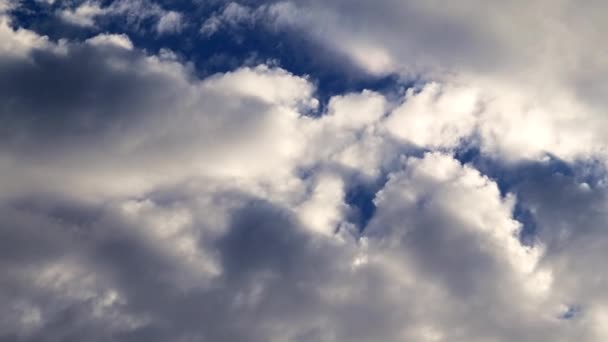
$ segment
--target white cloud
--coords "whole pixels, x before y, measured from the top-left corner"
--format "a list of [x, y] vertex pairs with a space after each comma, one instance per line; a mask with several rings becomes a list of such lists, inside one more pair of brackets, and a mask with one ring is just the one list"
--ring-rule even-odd
[[173, 11], [169, 11], [162, 16], [159, 20], [157, 26], [157, 31], [162, 34], [163, 33], [179, 33], [184, 25], [182, 16], [180, 13]]
[[[404, 165], [404, 170], [392, 173], [386, 185], [376, 196], [377, 211], [365, 233], [371, 242], [377, 241], [379, 246], [395, 264], [395, 272], [401, 272], [406, 292], [415, 297], [426, 299], [412, 304], [421, 321], [434, 328], [435, 333], [423, 333], [429, 341], [435, 336], [455, 336], [460, 340], [483, 341], [490, 337], [500, 341], [507, 341], [534, 334], [533, 324], [548, 329], [552, 325], [550, 317], [558, 312], [551, 296], [552, 272], [538, 267], [542, 250], [540, 246], [530, 248], [522, 246], [516, 237], [521, 225], [511, 217], [515, 199], [510, 195], [502, 198], [496, 184], [469, 167], [461, 165], [449, 156], [431, 152], [422, 158], [409, 158]], [[543, 331], [541, 339], [551, 339], [552, 331]], [[439, 305], [436, 312], [432, 304], [424, 306], [424, 302]], [[530, 324], [523, 333], [520, 328]]]
[[99, 4], [95, 2], [88, 1], [83, 3], [74, 9], [65, 9], [60, 11], [59, 14], [60, 17], [67, 22], [76, 25], [86, 27], [91, 27], [95, 26], [95, 17], [101, 15], [108, 13], [107, 9], [102, 9]]
[[111, 45], [119, 47], [128, 50], [133, 50], [133, 45], [131, 41], [127, 35], [123, 34], [101, 34], [96, 36], [95, 36], [86, 40], [87, 43], [98, 46], [103, 45]]
[[0, 39], [2, 40], [2, 44], [0, 44], [0, 52], [3, 56], [24, 57], [33, 49], [39, 48], [43, 48], [47, 46], [47, 37], [42, 37], [30, 31], [22, 29], [13, 30], [10, 25], [10, 20], [8, 16], [2, 15], [0, 12]]
[[[587, 158], [590, 154], [607, 149], [603, 132], [606, 126], [603, 111], [607, 103], [601, 95], [608, 85], [604, 76], [608, 68], [606, 53], [600, 33], [606, 26], [598, 14], [607, 11], [605, 4], [597, 0], [583, 7], [571, 1], [500, 2], [488, 4], [473, 0], [451, 5], [420, 1], [397, 2], [390, 0], [368, 3], [337, 0], [322, 2], [310, 0], [295, 0], [258, 7], [257, 12], [275, 25], [291, 27], [324, 44], [328, 48], [347, 55], [362, 68], [373, 74], [397, 73], [406, 80], [420, 78], [436, 82], [447, 88], [469, 88], [483, 96], [482, 105], [488, 105], [493, 112], [480, 129], [486, 140], [486, 152], [515, 160], [539, 158], [544, 153], [551, 153], [567, 159]], [[413, 136], [414, 143], [440, 147], [442, 140], [448, 140], [452, 146], [457, 136], [471, 128], [470, 115], [462, 122], [451, 114], [452, 125], [439, 125], [452, 132], [443, 132], [441, 138], [437, 137], [440, 127], [433, 127], [425, 139], [422, 132], [400, 132]], [[410, 121], [422, 126], [421, 115]], [[412, 129], [401, 124], [393, 133], [398, 131]], [[434, 112], [438, 109], [421, 107], [422, 111]], [[579, 128], [582, 121], [586, 128]]]
[[211, 36], [220, 29], [222, 23], [221, 20], [216, 17], [211, 17], [207, 19], [206, 19], [204, 23], [201, 26], [200, 31], [203, 35], [208, 37]]
[[309, 198], [296, 209], [302, 221], [307, 223], [313, 230], [330, 236], [334, 234], [339, 227], [339, 223], [344, 220], [344, 213], [347, 207], [343, 202], [344, 195], [343, 182], [340, 178], [332, 175], [320, 175], [316, 181]]
[[478, 95], [476, 90], [467, 87], [445, 86], [435, 83], [431, 83], [424, 86], [418, 93], [414, 93], [414, 89], [409, 89], [402, 104], [392, 112], [389, 118], [384, 122], [386, 129], [397, 137], [420, 146], [434, 149], [439, 148], [453, 148], [458, 146], [462, 139], [472, 134], [477, 120], [476, 115], [478, 110]]
[[[469, 70], [407, 92], [402, 100], [392, 101], [376, 91], [364, 91], [333, 96], [321, 114], [312, 81], [272, 66], [242, 67], [200, 80], [190, 67], [165, 50], [157, 56], [135, 48], [126, 35], [102, 34], [83, 42], [52, 42], [29, 30], [11, 28], [5, 16], [0, 20], [0, 93], [2, 97], [0, 137], [0, 274], [0, 338], [101, 340], [322, 341], [558, 341], [604, 341], [608, 302], [603, 264], [607, 244], [605, 179], [591, 185], [572, 176], [535, 174], [521, 166], [526, 159], [543, 170], [551, 168], [535, 161], [548, 152], [570, 161], [585, 155], [601, 156], [603, 123], [591, 105], [565, 89], [530, 93], [500, 72], [497, 79]], [[482, 152], [510, 165], [524, 180], [511, 185], [515, 194], [502, 194], [496, 182], [449, 155], [465, 138], [477, 138]], [[357, 205], [349, 202], [348, 193], [355, 186], [364, 186], [375, 207], [365, 228], [352, 217]], [[404, 62], [400, 49], [372, 36], [363, 37], [390, 56], [390, 64], [378, 63], [373, 54], [366, 68], [381, 74]], [[530, 210], [538, 230], [534, 246], [524, 246], [517, 238], [524, 226], [514, 218], [517, 203]], [[257, 10], [229, 4], [222, 12], [240, 23]], [[282, 17], [313, 2], [300, 2], [300, 7], [282, 4], [265, 7], [265, 12]], [[331, 6], [360, 15], [374, 3], [332, 2]], [[448, 14], [431, 3], [412, 7], [426, 19]], [[457, 24], [471, 18], [466, 7], [452, 9]], [[320, 28], [347, 36], [347, 32], [326, 22]], [[572, 320], [560, 319], [571, 307], [581, 307]], [[377, 18], [371, 13], [360, 23], [375, 24]]]

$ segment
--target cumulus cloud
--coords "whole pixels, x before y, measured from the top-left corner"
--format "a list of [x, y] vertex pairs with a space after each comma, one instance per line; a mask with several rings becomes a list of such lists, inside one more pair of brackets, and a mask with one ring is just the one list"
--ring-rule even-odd
[[65, 9], [60, 11], [59, 16], [64, 20], [69, 23], [80, 26], [87, 27], [93, 27], [95, 24], [95, 17], [107, 13], [107, 9], [102, 9], [98, 3], [94, 2], [86, 2], [73, 9]]
[[[481, 89], [481, 95], [492, 100], [493, 110], [501, 114], [491, 120], [507, 127], [504, 135], [494, 127], [482, 129], [494, 139], [487, 151], [515, 159], [537, 158], [540, 153], [551, 153], [567, 159], [588, 157], [590, 151], [574, 141], [580, 140], [605, 150], [604, 132], [606, 125], [603, 113], [606, 103], [599, 94], [606, 88], [606, 51], [601, 45], [601, 32], [606, 26], [597, 14], [606, 12], [605, 4], [596, 1], [582, 7], [571, 1], [550, 2], [542, 1], [523, 3], [517, 1], [484, 3], [473, 0], [447, 6], [433, 2], [411, 1], [400, 2], [389, 0], [370, 3], [335, 0], [327, 2], [302, 0], [298, 1], [281, 1], [260, 8], [273, 8], [265, 13], [268, 21], [295, 29], [335, 50], [345, 54], [353, 61], [372, 73], [381, 74], [396, 72], [406, 79], [424, 79], [442, 84], [449, 88], [469, 87], [476, 90]], [[590, 125], [581, 129], [569, 120], [578, 118]]]
[[[223, 75], [218, 75], [203, 81], [191, 80], [187, 68], [177, 62], [133, 52], [127, 36], [101, 35], [90, 39], [84, 44], [69, 45], [66, 52], [39, 51], [32, 62], [26, 60], [3, 63], [1, 80], [30, 79], [40, 86], [40, 91], [26, 91], [27, 85], [4, 84], [5, 95], [13, 99], [10, 108], [4, 107], [3, 116], [6, 121], [3, 154], [8, 161], [4, 172], [18, 174], [21, 162], [33, 163], [31, 171], [46, 174], [44, 184], [34, 185], [52, 189], [69, 179], [75, 186], [92, 187], [102, 192], [127, 191], [133, 187], [143, 189], [170, 175], [168, 182], [201, 173], [210, 176], [235, 176], [262, 175], [268, 170], [280, 171], [294, 159], [300, 146], [291, 139], [297, 134], [295, 123], [298, 119], [296, 108], [310, 106], [312, 87], [307, 81], [280, 70], [262, 66], [253, 69], [245, 68]], [[58, 77], [68, 80], [62, 87], [55, 84]], [[144, 177], [140, 172], [147, 167], [154, 171]], [[39, 112], [36, 107], [45, 104], [45, 112]], [[63, 94], [77, 97], [79, 101], [72, 101]], [[42, 146], [41, 139], [53, 142]], [[88, 172], [80, 169], [88, 163]], [[30, 177], [23, 173], [20, 178], [25, 180]], [[41, 67], [49, 73], [39, 73]], [[73, 166], [77, 173], [69, 174]]]
[[454, 147], [460, 145], [460, 140], [471, 134], [475, 126], [478, 97], [474, 89], [467, 88], [461, 89], [456, 88], [444, 89], [438, 84], [432, 83], [425, 86], [419, 93], [415, 94], [413, 89], [409, 89], [402, 105], [395, 110], [385, 123], [387, 130], [399, 138], [406, 139], [417, 145], [431, 148]]
[[173, 11], [169, 11], [160, 18], [157, 25], [157, 31], [162, 34], [163, 33], [178, 33], [181, 29], [183, 24], [183, 20], [181, 14], [177, 12]]
[[10, 25], [11, 23], [9, 17], [0, 14], [0, 37], [3, 41], [0, 51], [5, 58], [17, 57], [18, 58], [27, 56], [32, 49], [41, 48], [46, 47], [47, 39], [27, 30], [21, 29], [14, 30]]
[[[337, 0], [278, 2], [255, 7], [254, 3], [223, 3], [201, 23], [203, 35], [266, 19], [270, 25], [287, 25], [323, 42], [333, 41], [337, 48], [373, 74], [425, 75], [405, 91], [358, 90], [332, 95], [322, 104], [314, 75], [301, 75], [275, 65], [242, 66], [201, 79], [193, 62], [164, 47], [157, 52], [139, 47], [137, 39], [112, 31], [76, 39], [52, 39], [13, 23], [9, 14], [0, 14], [0, 285], [0, 340], [13, 341], [418, 341], [601, 341], [607, 339], [608, 296], [603, 262], [607, 249], [604, 121], [593, 93], [580, 94], [580, 82], [569, 87], [564, 80], [583, 76], [577, 68], [551, 73], [566, 57], [547, 60], [547, 55], [575, 42], [548, 40], [540, 51], [531, 42], [553, 36], [569, 3], [560, 1], [539, 24], [533, 19], [543, 2], [535, 2], [515, 25], [506, 20], [522, 10], [514, 3], [490, 4], [486, 18], [480, 18], [474, 0], [447, 6], [413, 1], [368, 3]], [[134, 26], [153, 18], [154, 36], [181, 33], [192, 18], [149, 1], [118, 1], [108, 5], [90, 1], [60, 9], [74, 25], [94, 28], [98, 16], [121, 14]], [[601, 70], [603, 63], [589, 50], [567, 56], [575, 64], [593, 57], [593, 71]], [[586, 73], [585, 84], [595, 90], [604, 80]], [[479, 153], [464, 164], [462, 150], [471, 146]], [[539, 75], [549, 75], [547, 89], [539, 89]], [[489, 73], [487, 59], [493, 59], [497, 67]], [[533, 230], [528, 242], [522, 242], [521, 235]], [[577, 44], [589, 48], [587, 36]], [[523, 29], [539, 29], [525, 37]], [[561, 157], [561, 168], [551, 163]]]

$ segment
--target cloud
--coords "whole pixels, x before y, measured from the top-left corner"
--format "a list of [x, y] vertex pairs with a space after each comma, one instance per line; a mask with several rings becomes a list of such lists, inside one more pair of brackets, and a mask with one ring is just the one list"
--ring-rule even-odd
[[443, 154], [428, 154], [423, 158], [409, 158], [402, 170], [394, 172], [376, 199], [377, 213], [361, 240], [347, 230], [335, 236], [316, 234], [288, 208], [236, 191], [209, 188], [209, 184], [163, 190], [139, 200], [115, 199], [102, 206], [50, 197], [31, 197], [2, 208], [3, 258], [3, 285], [12, 295], [3, 298], [3, 308], [11, 308], [20, 319], [2, 326], [25, 340], [34, 340], [49, 336], [64, 340], [114, 338], [125, 341], [178, 339], [269, 340], [349, 339], [360, 342], [379, 337], [390, 341], [406, 338], [430, 342], [448, 336], [476, 341], [492, 338], [503, 341], [521, 338], [556, 339], [570, 330], [556, 318], [561, 307], [548, 296], [549, 277], [538, 267], [538, 248], [523, 248], [512, 233], [521, 227], [511, 217], [513, 197], [502, 198], [494, 182]]
[[[472, 2], [447, 7], [411, 2], [331, 2], [323, 6], [313, 0], [263, 5], [226, 3], [211, 18], [223, 29], [271, 16], [270, 25], [292, 25], [318, 39], [336, 39], [337, 48], [350, 55], [352, 46], [372, 53], [355, 55], [372, 73], [423, 71], [436, 82], [421, 82], [391, 94], [366, 89], [337, 95], [320, 104], [314, 76], [299, 75], [275, 65], [244, 66], [201, 78], [192, 63], [173, 50], [144, 50], [125, 33], [100, 33], [82, 40], [50, 39], [25, 28], [13, 27], [7, 15], [0, 15], [0, 214], [0, 340], [47, 341], [405, 341], [599, 341], [607, 339], [606, 278], [602, 268], [606, 248], [603, 122], [590, 102], [552, 78], [555, 92], [531, 92], [508, 77], [508, 70], [518, 65], [520, 50], [498, 60], [497, 74], [486, 74], [476, 48], [492, 57], [517, 40], [501, 27], [504, 18], [491, 6], [486, 33], [475, 26]], [[121, 13], [133, 25], [173, 13], [154, 2], [118, 2], [100, 9]], [[467, 145], [479, 149], [477, 160], [465, 165], [456, 158]], [[519, 240], [523, 230], [532, 222], [537, 230], [526, 245]], [[548, 161], [557, 158], [574, 171], [560, 173]], [[484, 161], [501, 167], [483, 174]], [[403, 47], [397, 45], [397, 31], [405, 36]], [[370, 30], [353, 30], [355, 20]], [[521, 25], [535, 25], [525, 15]], [[463, 49], [448, 57], [456, 45]], [[528, 221], [517, 215], [526, 210]], [[506, 3], [500, 10], [514, 10]]]
[[476, 116], [478, 109], [478, 96], [475, 90], [470, 88], [452, 88], [444, 89], [440, 84], [432, 83], [427, 85], [418, 93], [414, 95], [414, 89], [409, 89], [403, 104], [393, 111], [389, 118], [385, 121], [386, 129], [397, 137], [408, 140], [417, 145], [432, 148], [457, 147], [461, 142], [460, 140], [472, 134], [477, 120]]
[[[260, 7], [273, 9], [266, 12], [266, 20], [278, 25], [292, 28], [321, 43], [328, 49], [342, 53], [371, 73], [379, 74], [398, 73], [406, 80], [421, 79], [438, 83], [448, 88], [470, 88], [489, 100], [495, 112], [491, 125], [500, 122], [501, 127], [483, 127], [482, 132], [488, 140], [487, 153], [499, 154], [513, 160], [537, 158], [544, 153], [551, 153], [567, 159], [585, 158], [596, 152], [580, 146], [606, 146], [602, 133], [606, 126], [602, 108], [606, 105], [599, 94], [606, 86], [605, 75], [607, 67], [604, 48], [598, 48], [601, 38], [598, 33], [605, 24], [596, 14], [606, 11], [603, 2], [593, 2], [586, 6], [578, 6], [572, 1], [523, 3], [517, 2], [495, 2], [488, 4], [473, 0], [449, 6], [432, 2], [410, 1], [401, 2], [389, 0], [369, 3], [336, 0], [327, 2], [304, 0], [300, 1], [282, 1]], [[579, 131], [580, 121], [590, 124]]]
[[[443, 154], [430, 153], [421, 158], [408, 158], [402, 170], [392, 173], [383, 189], [375, 195], [376, 212], [365, 232], [371, 243], [377, 242], [383, 252], [379, 253], [393, 272], [395, 280], [411, 298], [426, 298], [420, 303], [413, 299], [411, 312], [416, 312], [417, 328], [427, 327], [416, 338], [423, 340], [441, 340], [448, 339], [481, 341], [492, 338], [501, 341], [517, 339], [556, 339], [550, 327], [556, 326], [551, 316], [557, 312], [550, 296], [553, 280], [551, 271], [538, 267], [542, 246], [528, 248], [521, 245], [516, 234], [522, 225], [511, 217], [515, 198], [510, 195], [503, 197], [495, 183], [470, 168]], [[437, 307], [429, 306], [417, 307], [423, 303], [436, 303]]]
[[9, 17], [0, 14], [0, 36], [3, 41], [0, 51], [5, 58], [9, 58], [13, 57], [18, 58], [27, 56], [32, 49], [40, 48], [44, 48], [47, 43], [47, 39], [27, 30], [21, 29], [13, 30], [10, 25], [11, 23]]
[[228, 2], [222, 10], [213, 14], [207, 18], [205, 20], [201, 26], [200, 31], [204, 36], [211, 36], [221, 29], [224, 28], [236, 27], [240, 25], [250, 25], [260, 19], [264, 18], [266, 10], [266, 6], [261, 6], [256, 9], [234, 2]]
[[0, 3], [0, 13], [4, 13], [8, 11], [9, 10], [13, 9], [18, 2], [17, 1], [13, 2], [11, 2], [7, 0], [1, 0]]
[[[280, 2], [284, 13], [291, 13], [289, 21], [296, 20], [306, 29], [313, 25], [322, 27], [323, 31], [312, 26], [308, 32], [325, 33], [318, 38], [326, 39], [339, 49], [369, 43], [386, 50], [397, 63], [396, 67], [418, 72], [423, 71], [427, 68], [449, 68], [457, 71], [489, 72], [491, 68], [497, 71], [532, 72], [532, 77], [538, 76], [546, 71], [564, 73], [553, 68], [560, 66], [573, 66], [566, 61], [591, 57], [596, 49], [591, 48], [598, 37], [596, 33], [589, 32], [592, 25], [582, 23], [583, 19], [597, 20], [596, 14], [604, 8], [602, 2], [594, 2], [585, 7], [576, 6], [573, 2], [563, 1], [556, 4], [544, 1], [529, 3], [508, 2], [504, 3], [494, 2], [484, 7], [484, 11], [478, 11], [482, 4], [475, 0], [465, 1], [457, 5], [445, 6], [441, 4], [416, 1], [397, 2], [389, 0], [371, 4], [338, 0], [327, 2], [303, 0]], [[555, 51], [576, 47], [588, 49], [564, 51], [565, 55], [555, 55]], [[366, 28], [357, 30], [357, 35], [349, 33], [361, 23], [366, 24]], [[545, 20], [537, 20], [539, 13], [544, 13]], [[545, 56], [556, 57], [546, 61]], [[563, 33], [559, 39], [555, 32]], [[582, 40], [574, 38], [583, 36]], [[370, 45], [369, 50], [375, 51]]]
[[[2, 115], [5, 119], [2, 155], [8, 161], [3, 168], [6, 174], [21, 174], [21, 186], [32, 180], [32, 188], [42, 187], [50, 190], [69, 179], [75, 185], [96, 193], [128, 192], [134, 189], [145, 190], [170, 174], [169, 182], [199, 174], [214, 177], [237, 177], [259, 176], [270, 170], [287, 172], [300, 147], [291, 138], [297, 134], [295, 125], [299, 115], [297, 110], [314, 104], [311, 95], [313, 88], [307, 81], [281, 70], [266, 67], [244, 68], [227, 74], [215, 76], [203, 81], [193, 80], [187, 67], [175, 61], [142, 54], [133, 50], [128, 37], [117, 35], [99, 35], [83, 43], [67, 44], [61, 53], [50, 49], [42, 49], [29, 56], [32, 60], [8, 60], [1, 63], [0, 72], [5, 83], [1, 86], [6, 97], [11, 99], [11, 107], [4, 107]], [[31, 175], [19, 172], [23, 162], [30, 165]], [[142, 178], [143, 169], [157, 170]], [[46, 175], [43, 184], [37, 181], [42, 173]], [[37, 90], [31, 90], [30, 84], [37, 84]], [[20, 78], [24, 83], [8, 82]], [[58, 79], [65, 80], [61, 85], [56, 83]], [[45, 106], [41, 113], [38, 106]]]
[[178, 33], [181, 29], [183, 24], [183, 20], [181, 14], [177, 12], [173, 11], [169, 11], [160, 18], [157, 25], [157, 31], [162, 34], [163, 33]]
[[87, 38], [86, 42], [92, 45], [102, 46], [105, 45], [110, 45], [126, 49], [127, 50], [133, 50], [133, 45], [131, 41], [126, 34], [120, 34], [122, 35], [114, 34], [101, 34], [88, 39]]
[[91, 0], [79, 3], [75, 6], [64, 5], [57, 13], [58, 17], [69, 24], [87, 28], [97, 28], [98, 20], [107, 20], [107, 18], [118, 18], [137, 31], [143, 30], [147, 20], [153, 20], [156, 22], [155, 29], [159, 34], [176, 33], [180, 31], [184, 25], [184, 21], [181, 13], [174, 11], [166, 10], [154, 1], [142, 0], [130, 1], [124, 0], [116, 1], [106, 4], [97, 0]]
[[87, 27], [91, 27], [95, 26], [95, 17], [108, 13], [107, 9], [102, 9], [98, 3], [94, 2], [85, 2], [74, 9], [65, 9], [60, 11], [59, 16], [65, 21], [72, 24], [79, 26]]
[[583, 338], [589, 340], [605, 339], [606, 333], [602, 323], [605, 319], [606, 298], [601, 289], [606, 286], [605, 273], [600, 265], [607, 244], [605, 227], [603, 223], [605, 219], [606, 188], [603, 180], [598, 184], [586, 183], [584, 172], [578, 171], [571, 175], [555, 172], [548, 172], [543, 168], [537, 167], [528, 169], [529, 178], [518, 183], [515, 188], [521, 193], [522, 204], [531, 211], [537, 232], [537, 239], [546, 245], [546, 253], [542, 262], [552, 268], [556, 278], [560, 279], [560, 286], [554, 290], [556, 295], [561, 297], [572, 312], [572, 319], [584, 329]]

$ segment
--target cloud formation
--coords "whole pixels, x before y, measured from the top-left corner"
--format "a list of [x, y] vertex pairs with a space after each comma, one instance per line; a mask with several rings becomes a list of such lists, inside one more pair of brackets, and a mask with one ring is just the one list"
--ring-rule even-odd
[[[480, 4], [474, 0], [447, 6], [429, 1], [341, 1], [219, 2], [203, 19], [159, 1], [46, 2], [57, 18], [89, 33], [83, 38], [53, 39], [21, 24], [13, 13], [23, 5], [0, 2], [0, 341], [422, 341], [601, 341], [608, 338], [608, 277], [603, 266], [608, 244], [606, 223], [605, 120], [602, 115], [605, 51], [597, 43], [602, 2], [580, 8], [564, 0], [552, 5], [542, 1]], [[159, 40], [176, 39], [192, 28], [200, 39], [260, 21], [269, 30], [286, 29], [317, 41], [329, 52], [343, 54], [371, 75], [395, 74], [401, 80], [399, 89], [367, 89], [338, 94], [321, 94], [317, 75], [304, 75], [282, 68], [280, 61], [246, 62], [232, 70], [203, 77], [182, 50], [143, 49], [127, 29], [105, 29], [103, 16], [128, 17], [126, 24]]]

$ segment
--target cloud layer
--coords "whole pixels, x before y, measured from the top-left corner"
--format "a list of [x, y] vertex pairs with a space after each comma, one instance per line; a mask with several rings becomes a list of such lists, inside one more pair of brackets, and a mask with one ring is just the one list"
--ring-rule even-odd
[[[196, 1], [183, 3], [192, 13], [164, 2], [141, 1], [37, 1], [35, 9], [48, 12], [56, 23], [89, 33], [80, 38], [52, 39], [19, 21], [17, 12], [32, 4], [0, 2], [0, 341], [423, 341], [601, 341], [608, 338], [608, 275], [603, 264], [608, 249], [605, 121], [604, 117], [605, 49], [600, 45], [602, 2], [581, 6], [568, 2], [465, 2], [447, 6], [431, 1], [346, 1], [216, 2], [204, 17], [194, 18], [206, 6]], [[283, 39], [306, 36], [334, 56], [344, 56], [365, 75], [396, 75], [400, 85], [392, 89], [370, 89], [323, 95], [319, 75], [306, 75], [281, 67], [281, 60], [253, 61], [250, 54], [234, 69], [201, 78], [200, 61], [188, 59], [187, 51], [142, 48], [139, 36], [147, 35], [160, 42], [192, 33], [203, 40], [243, 26], [266, 32], [289, 32]], [[123, 27], [111, 24], [114, 17], [128, 18]]]

